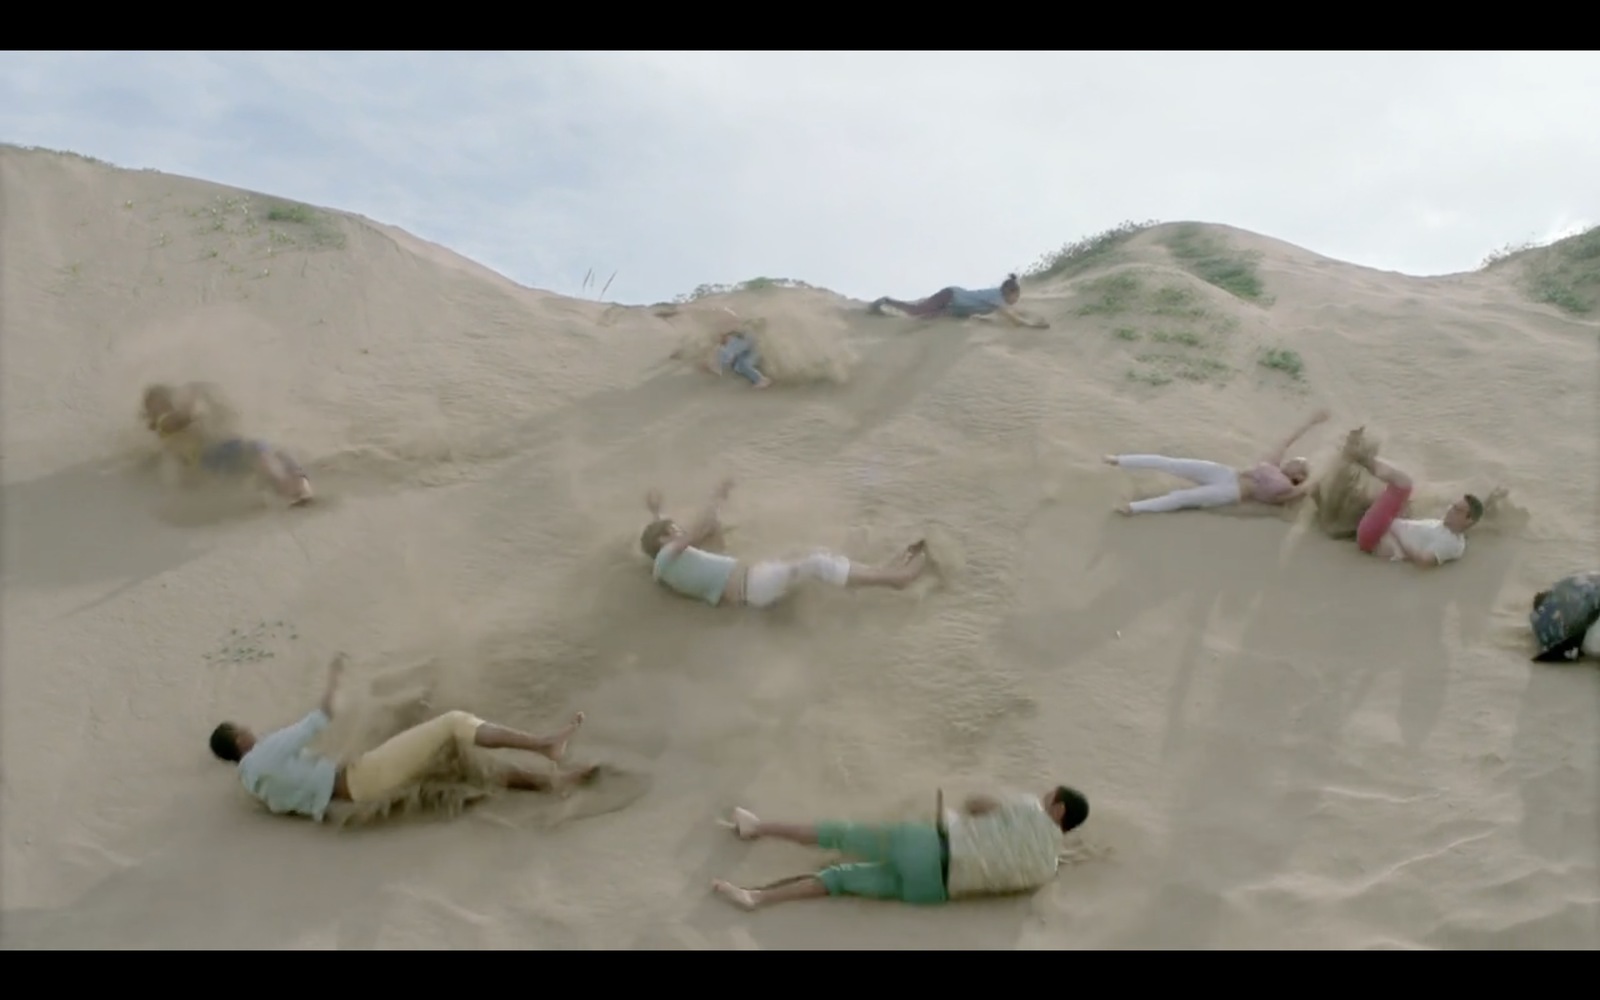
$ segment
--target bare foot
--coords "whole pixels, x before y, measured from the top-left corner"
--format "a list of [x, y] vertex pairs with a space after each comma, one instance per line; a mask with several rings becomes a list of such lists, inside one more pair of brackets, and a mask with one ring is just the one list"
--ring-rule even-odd
[[288, 494], [291, 500], [290, 507], [307, 505], [313, 498], [313, 491], [308, 478], [303, 476], [298, 479], [295, 489]]
[[1106, 464], [1112, 466], [1120, 465], [1116, 455], [1103, 455], [1102, 461]]
[[585, 718], [584, 712], [578, 711], [574, 716], [569, 725], [552, 736], [548, 747], [543, 753], [553, 761], [559, 762], [565, 757], [567, 745], [583, 722]]
[[1347, 461], [1364, 467], [1368, 466], [1375, 451], [1365, 439], [1364, 434], [1364, 427], [1358, 427], [1347, 434], [1342, 450], [1342, 455]]
[[754, 384], [754, 389], [764, 389], [770, 386], [772, 382], [770, 378], [763, 376], [758, 382]]
[[1115, 508], [1116, 512], [1125, 516], [1131, 516], [1134, 512], [1130, 503], [1124, 503], [1119, 505]]
[[756, 895], [749, 890], [741, 888], [721, 879], [715, 879], [712, 883], [712, 890], [743, 910], [749, 911], [754, 910], [757, 905]]
[[732, 824], [738, 836], [742, 839], [748, 840], [755, 839], [760, 822], [757, 816], [744, 808], [740, 807], [734, 809], [732, 814], [733, 818]]

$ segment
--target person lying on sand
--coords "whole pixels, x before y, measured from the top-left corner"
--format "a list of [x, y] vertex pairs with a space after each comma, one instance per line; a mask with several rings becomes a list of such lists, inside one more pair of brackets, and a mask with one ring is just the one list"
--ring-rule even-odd
[[744, 888], [722, 879], [712, 881], [712, 890], [745, 911], [788, 901], [845, 896], [897, 901], [917, 905], [944, 904], [952, 899], [1035, 890], [1051, 881], [1059, 868], [1059, 836], [1080, 826], [1090, 814], [1087, 799], [1072, 787], [1059, 786], [1044, 793], [970, 797], [959, 812], [946, 813], [940, 792], [935, 822], [868, 824], [834, 820], [807, 824], [764, 821], [745, 809], [734, 809], [732, 821], [723, 821], [743, 839], [775, 838], [841, 853], [856, 859], [756, 888]]
[[1285, 460], [1288, 449], [1313, 427], [1329, 419], [1330, 414], [1324, 409], [1318, 411], [1254, 466], [1238, 469], [1215, 462], [1144, 454], [1108, 455], [1103, 459], [1107, 464], [1125, 468], [1161, 471], [1198, 484], [1156, 497], [1120, 505], [1117, 510], [1124, 515], [1229, 506], [1251, 500], [1272, 505], [1281, 505], [1301, 498], [1311, 489], [1309, 461], [1301, 456]]
[[198, 411], [200, 399], [191, 384], [174, 387], [156, 383], [146, 388], [143, 398], [142, 415], [148, 428], [156, 433], [168, 450], [190, 467], [198, 467], [217, 475], [255, 475], [271, 485], [278, 494], [298, 507], [311, 501], [313, 493], [307, 474], [287, 453], [263, 441], [211, 433]]
[[1575, 660], [1583, 656], [1600, 660], [1600, 570], [1571, 574], [1555, 582], [1550, 588], [1539, 591], [1534, 595], [1529, 620], [1530, 628], [1539, 647], [1534, 662], [1554, 662]]
[[[1441, 518], [1409, 519], [1399, 517], [1414, 489], [1413, 480], [1407, 473], [1376, 457], [1375, 450], [1363, 447], [1363, 427], [1349, 432], [1343, 452], [1345, 460], [1360, 466], [1385, 484], [1385, 489], [1360, 519], [1356, 541], [1361, 551], [1423, 567], [1436, 567], [1464, 556], [1466, 549], [1466, 533], [1483, 518], [1485, 502], [1469, 492], [1454, 501]], [[1491, 500], [1504, 496], [1505, 490], [1498, 488], [1491, 494]]]
[[922, 300], [913, 303], [882, 296], [868, 307], [870, 311], [880, 313], [887, 306], [917, 318], [931, 318], [942, 316], [957, 318], [997, 315], [1017, 326], [1045, 329], [1050, 325], [1046, 321], [1030, 319], [1017, 312], [1014, 307], [1020, 298], [1021, 290], [1017, 277], [1013, 272], [999, 287], [975, 291], [955, 286], [947, 287]]
[[921, 541], [912, 544], [895, 560], [882, 568], [859, 565], [845, 556], [819, 549], [802, 558], [762, 560], [749, 564], [730, 556], [700, 548], [721, 532], [720, 507], [732, 489], [732, 480], [723, 481], [698, 519], [687, 530], [662, 513], [662, 495], [652, 488], [645, 501], [653, 519], [640, 534], [641, 549], [653, 562], [652, 578], [678, 593], [717, 606], [770, 607], [786, 597], [800, 580], [813, 580], [848, 588], [877, 587], [904, 589], [920, 577], [927, 567], [926, 545]]
[[[469, 747], [519, 749], [539, 753], [560, 764], [569, 742], [585, 718], [582, 712], [576, 713], [570, 724], [547, 738], [488, 723], [464, 711], [448, 711], [400, 733], [355, 759], [343, 762], [308, 751], [305, 747], [332, 721], [334, 700], [346, 660], [342, 653], [330, 663], [327, 689], [319, 706], [296, 723], [258, 739], [252, 731], [236, 722], [224, 721], [211, 733], [210, 748], [217, 758], [235, 764], [244, 787], [273, 813], [305, 815], [321, 823], [331, 801], [362, 803], [383, 801], [401, 788], [424, 777], [436, 755], [454, 741], [463, 752]], [[509, 769], [500, 780], [510, 789], [563, 793], [593, 777], [601, 765], [596, 764], [548, 775], [521, 768]]]
[[755, 389], [763, 389], [771, 385], [771, 381], [756, 366], [759, 362], [759, 355], [748, 333], [741, 329], [731, 329], [722, 334], [716, 347], [704, 363], [705, 370], [719, 377], [730, 369], [750, 381]]

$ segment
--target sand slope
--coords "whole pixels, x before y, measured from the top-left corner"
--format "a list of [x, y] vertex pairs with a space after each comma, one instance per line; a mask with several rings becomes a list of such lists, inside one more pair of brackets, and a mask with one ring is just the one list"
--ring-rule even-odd
[[[1047, 332], [873, 317], [821, 290], [748, 292], [714, 301], [767, 319], [781, 383], [764, 394], [696, 373], [669, 356], [709, 328], [694, 309], [621, 308], [530, 291], [393, 228], [186, 179], [9, 148], [0, 151], [4, 567], [0, 940], [8, 947], [618, 948], [1593, 947], [1600, 938], [1600, 670], [1530, 665], [1524, 610], [1534, 588], [1599, 560], [1596, 327], [1527, 301], [1500, 272], [1424, 280], [1367, 270], [1223, 226], [1200, 232], [1254, 253], [1269, 304], [1245, 301], [1191, 275], [1149, 231], [1101, 266], [1028, 287], [1024, 306], [1053, 320]], [[350, 707], [330, 739], [346, 748], [375, 737], [390, 706], [417, 695], [527, 729], [553, 728], [579, 707], [590, 715], [574, 755], [613, 762], [625, 775], [564, 803], [500, 797], [461, 816], [336, 831], [262, 814], [204, 744], [222, 717], [280, 726], [314, 705], [332, 651], [353, 654]], [[709, 878], [763, 879], [803, 871], [813, 857], [783, 845], [740, 846], [712, 820], [736, 802], [776, 816], [928, 814], [936, 786], [957, 790], [993, 780], [1033, 787], [1064, 779], [1085, 789], [1095, 808], [1058, 883], [1036, 896], [941, 909], [821, 901], [743, 916], [709, 897]], [[1165, 450], [1245, 463], [1320, 403], [1336, 415], [1303, 449], [1324, 463], [1345, 428], [1365, 422], [1435, 499], [1504, 482], [1528, 516], [1484, 527], [1464, 561], [1432, 574], [1382, 564], [1305, 529], [1305, 518], [1194, 513], [1121, 520], [1111, 506], [1159, 483], [1098, 464], [1107, 450]], [[945, 578], [908, 594], [815, 592], [773, 615], [710, 610], [653, 588], [635, 542], [652, 484], [685, 516], [723, 474], [737, 476], [729, 546], [744, 555], [822, 544], [881, 559], [920, 533], [932, 538]], [[303, 458], [329, 502], [305, 511], [233, 510], [164, 488], [133, 416], [147, 379], [216, 381], [252, 428]], [[1300, 381], [1256, 364], [1259, 350], [1298, 351]]]

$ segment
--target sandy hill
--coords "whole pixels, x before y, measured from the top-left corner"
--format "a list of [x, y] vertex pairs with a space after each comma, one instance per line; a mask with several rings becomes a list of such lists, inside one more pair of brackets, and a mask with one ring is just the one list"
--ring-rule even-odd
[[[1596, 343], [1581, 240], [1468, 274], [1424, 279], [1366, 269], [1221, 225], [1137, 226], [1068, 248], [1027, 276], [1024, 303], [1050, 330], [874, 317], [827, 291], [762, 281], [675, 305], [624, 307], [530, 291], [393, 227], [213, 184], [10, 147], [0, 151], [4, 550], [1, 938], [7, 947], [986, 947], [1592, 947], [1599, 938], [1600, 670], [1532, 665], [1524, 612], [1535, 588], [1597, 562]], [[330, 827], [264, 815], [204, 743], [223, 717], [276, 728], [313, 707], [334, 650], [353, 655], [347, 703], [327, 740], [336, 751], [368, 745], [420, 710], [456, 707], [534, 731], [589, 713], [573, 754], [613, 770], [570, 800], [498, 796], [462, 814]], [[929, 816], [935, 788], [1081, 786], [1094, 804], [1057, 883], [1034, 896], [928, 910], [831, 900], [742, 915], [707, 893], [711, 876], [765, 882], [817, 863], [802, 849], [738, 843], [712, 820], [735, 803], [779, 818]], [[1309, 516], [1192, 512], [1122, 520], [1111, 508], [1166, 484], [1099, 464], [1106, 451], [1158, 451], [1248, 463], [1319, 404], [1335, 415], [1299, 449], [1325, 467], [1346, 429], [1362, 424], [1423, 481], [1422, 508], [1503, 482], [1515, 503], [1480, 528], [1464, 561], [1430, 573], [1377, 562], [1309, 527]], [[636, 543], [651, 485], [686, 517], [722, 475], [736, 476], [727, 545], [743, 556], [829, 545], [874, 560], [927, 536], [941, 573], [907, 593], [814, 591], [774, 613], [712, 610], [654, 588]], [[240, 506], [163, 480], [134, 413], [151, 380], [215, 382], [252, 432], [288, 446], [310, 469], [324, 501], [306, 510]], [[757, 319], [776, 385], [764, 393], [692, 370], [682, 353], [707, 341], [718, 305]]]

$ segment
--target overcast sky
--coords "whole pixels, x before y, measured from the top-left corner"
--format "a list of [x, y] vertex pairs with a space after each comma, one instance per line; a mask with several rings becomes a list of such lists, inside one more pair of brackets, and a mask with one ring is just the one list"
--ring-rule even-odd
[[1548, 239], [1600, 221], [1600, 58], [1593, 53], [635, 53], [6, 53], [0, 57], [0, 141], [72, 150], [128, 167], [148, 167], [359, 213], [445, 245], [524, 284], [574, 295], [588, 269], [614, 279], [607, 300], [657, 302], [704, 283], [730, 283], [758, 276], [797, 278], [859, 298], [924, 296], [949, 283], [984, 288], [1062, 244], [1132, 219], [1223, 221], [1348, 261], [1420, 275], [1469, 270], [1504, 243]]

